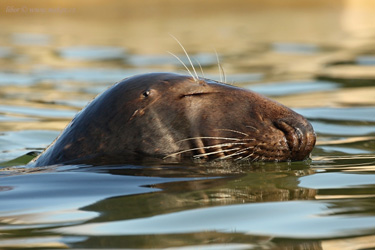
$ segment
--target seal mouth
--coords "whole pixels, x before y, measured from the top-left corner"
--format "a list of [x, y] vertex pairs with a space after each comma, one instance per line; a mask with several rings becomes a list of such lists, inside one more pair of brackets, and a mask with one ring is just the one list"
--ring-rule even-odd
[[306, 159], [309, 155], [315, 144], [316, 140], [316, 136], [314, 131], [312, 127], [308, 122], [304, 123], [295, 122], [295, 121], [289, 123], [281, 120], [274, 123], [276, 128], [283, 132], [286, 143], [289, 149], [290, 155], [290, 159], [297, 160], [302, 160]]

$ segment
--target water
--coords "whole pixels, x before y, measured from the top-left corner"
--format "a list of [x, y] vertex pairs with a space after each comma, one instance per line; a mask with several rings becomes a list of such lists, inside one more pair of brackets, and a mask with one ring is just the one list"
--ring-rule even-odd
[[[131, 1], [127, 3], [113, 2], [105, 6], [70, 4], [68, 13], [59, 13], [55, 4], [53, 13], [7, 13], [0, 18], [2, 27], [0, 45], [0, 171], [0, 249], [287, 249], [375, 249], [375, 94], [374, 41], [375, 29], [371, 1], [361, 0], [353, 7], [354, 1], [343, 1], [334, 6], [324, 1], [307, 1], [302, 6], [294, 0], [282, 7], [275, 1], [226, 3], [218, 1], [212, 10], [212, 4], [187, 2], [184, 8], [172, 4], [150, 3], [148, 8]], [[225, 162], [197, 165], [148, 163], [144, 165], [106, 166], [51, 166], [27, 169], [24, 164], [51, 143], [73, 116], [95, 96], [115, 82], [135, 74], [164, 71], [185, 73], [184, 68], [167, 50], [187, 61], [178, 45], [167, 33], [177, 36], [188, 50], [199, 73], [201, 64], [205, 77], [220, 80], [215, 49], [226, 74], [227, 81], [266, 95], [290, 107], [308, 118], [317, 133], [318, 140], [310, 161], [289, 163], [231, 163]], [[26, 3], [27, 10], [49, 7], [42, 3], [36, 5]], [[119, 9], [134, 11], [123, 14]], [[6, 10], [6, 4], [1, 4], [1, 9]]]

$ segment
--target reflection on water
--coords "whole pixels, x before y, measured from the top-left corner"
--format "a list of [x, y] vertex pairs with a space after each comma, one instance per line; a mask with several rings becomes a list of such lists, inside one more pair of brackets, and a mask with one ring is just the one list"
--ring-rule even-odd
[[268, 84], [263, 83], [256, 85], [255, 84], [248, 87], [249, 89], [267, 96], [281, 96], [297, 94], [306, 93], [339, 90], [339, 85], [333, 82], [319, 81], [314, 80], [314, 81], [308, 80], [310, 81], [292, 81], [272, 83], [266, 83]]
[[24, 33], [13, 33], [11, 39], [12, 37], [12, 40], [13, 44], [18, 45], [33, 45], [37, 46], [48, 45], [50, 42], [50, 36], [46, 34], [25, 33]]
[[124, 58], [125, 54], [125, 52], [124, 48], [116, 47], [103, 46], [101, 47], [98, 46], [94, 47], [95, 46], [87, 47], [82, 46], [78, 47], [69, 47], [63, 48], [58, 51], [58, 53], [63, 59], [82, 60], [113, 60], [120, 59]]
[[[1, 3], [0, 60], [0, 217], [0, 248], [37, 249], [83, 248], [230, 249], [375, 249], [375, 70], [374, 66], [375, 6], [372, 0], [312, 1], [252, 1], [186, 1], [176, 4], [164, 0], [140, 4], [136, 1], [109, 1], [105, 5], [94, 2], [88, 5], [71, 1], [47, 3], [36, 1]], [[51, 166], [40, 168], [28, 168], [23, 165], [52, 141], [76, 113], [94, 97], [115, 82], [131, 75], [159, 71], [184, 72], [185, 68], [167, 50], [178, 56], [185, 65], [190, 63], [169, 33], [179, 38], [186, 48], [198, 73], [205, 77], [218, 80], [223, 78], [218, 61], [222, 65], [227, 81], [269, 96], [298, 111], [311, 121], [318, 135], [318, 142], [310, 161], [287, 163], [239, 163], [220, 162], [198, 165], [176, 165], [147, 162], [142, 166]], [[16, 13], [16, 8], [25, 6], [23, 13]]]
[[64, 236], [56, 242], [77, 245], [83, 244], [87, 247], [103, 246], [154, 247], [160, 248], [182, 244], [204, 244], [207, 238], [213, 238], [222, 243], [235, 242], [248, 245], [271, 246], [284, 238], [323, 240], [340, 237], [353, 237], [375, 233], [373, 226], [375, 222], [373, 194], [374, 185], [367, 186], [375, 178], [374, 174], [359, 174], [314, 172], [314, 164], [298, 163], [281, 163], [230, 165], [232, 164], [219, 164], [196, 166], [105, 166], [96, 168], [71, 166], [55, 168], [45, 168], [33, 173], [2, 178], [2, 186], [1, 199], [10, 202], [1, 206], [1, 211], [3, 224], [0, 228], [3, 232], [13, 232], [33, 229], [29, 236], [46, 240], [57, 234]]
[[[178, 57], [184, 64], [189, 65], [190, 63], [189, 59], [183, 54], [177, 54], [173, 56], [166, 54], [164, 55], [135, 55], [129, 57], [126, 62], [133, 66], [142, 67], [146, 67], [152, 65], [156, 66], [164, 64], [170, 65], [181, 66], [181, 62], [174, 57]], [[190, 56], [193, 60], [190, 62], [196, 67], [200, 66], [205, 67], [212, 66], [217, 64], [217, 59], [215, 54], [205, 53], [201, 53], [197, 54], [191, 54]]]
[[288, 43], [274, 43], [273, 45], [272, 43], [272, 49], [276, 52], [281, 53], [304, 54], [310, 54], [319, 52], [319, 48], [317, 45], [313, 44], [296, 44]]

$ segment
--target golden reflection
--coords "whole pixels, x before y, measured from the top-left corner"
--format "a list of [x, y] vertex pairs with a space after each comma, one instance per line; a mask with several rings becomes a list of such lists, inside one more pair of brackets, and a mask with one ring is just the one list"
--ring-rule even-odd
[[19, 226], [20, 228], [27, 227], [30, 225], [34, 227], [39, 227], [40, 224], [42, 228], [44, 223], [48, 224], [57, 223], [75, 223], [85, 221], [96, 217], [98, 213], [92, 212], [81, 211], [78, 209], [69, 209], [71, 210], [46, 211], [38, 213], [22, 214], [21, 215], [5, 216], [0, 217], [0, 221], [3, 225], [0, 228], [2, 230], [10, 229], [15, 228], [12, 226]]
[[375, 198], [375, 194], [371, 194], [365, 195], [356, 194], [354, 195], [317, 195], [316, 194], [315, 199], [320, 200], [326, 200], [343, 199], [354, 199], [371, 198]]
[[361, 167], [361, 166], [352, 167], [352, 168], [350, 167], [343, 170], [345, 172], [360, 172], [358, 171], [365, 172], [375, 172], [375, 165], [371, 165], [373, 166], [365, 166]]
[[344, 6], [341, 18], [341, 24], [344, 29], [350, 34], [354, 34], [358, 37], [369, 37], [369, 31], [373, 30], [375, 22], [375, 17], [374, 13], [375, 7], [375, 2], [372, 0], [344, 0]]
[[363, 249], [371, 249], [375, 248], [375, 237], [374, 235], [371, 235], [367, 236], [357, 237], [342, 239], [328, 240], [324, 240], [321, 242], [321, 246], [323, 250], [342, 250]]
[[[361, 164], [355, 163], [357, 164], [336, 164], [332, 167], [326, 166], [323, 169], [327, 171], [332, 170], [344, 172], [360, 172], [364, 173], [375, 172], [375, 165], [371, 165], [367, 166], [369, 164], [367, 163], [363, 163], [362, 165], [367, 165], [365, 166], [361, 166]], [[320, 168], [315, 168], [318, 169]]]
[[367, 141], [375, 140], [375, 137], [367, 136], [369, 137], [365, 136], [367, 137], [349, 137], [337, 140], [323, 141], [322, 140], [317, 142], [317, 145], [341, 145], [345, 144], [358, 142]]
[[10, 131], [31, 130], [55, 130], [60, 131], [64, 129], [70, 121], [70, 118], [69, 120], [55, 121], [47, 121], [39, 122], [41, 121], [15, 122], [2, 122], [1, 125], [1, 130], [4, 131]]
[[310, 107], [345, 106], [357, 105], [368, 106], [375, 106], [375, 87], [371, 87], [353, 88], [346, 88], [338, 89], [333, 91], [317, 92], [302, 94], [286, 96], [278, 97], [273, 98], [277, 100], [285, 105], [293, 107], [297, 107], [306, 108]]
[[69, 246], [62, 242], [61, 242], [63, 238], [62, 236], [46, 236], [42, 237], [26, 237], [22, 238], [18, 237], [13, 239], [6, 239], [4, 236], [3, 239], [0, 239], [0, 247], [5, 248], [17, 248], [21, 249], [38, 248], [60, 248], [64, 249], [69, 248]]

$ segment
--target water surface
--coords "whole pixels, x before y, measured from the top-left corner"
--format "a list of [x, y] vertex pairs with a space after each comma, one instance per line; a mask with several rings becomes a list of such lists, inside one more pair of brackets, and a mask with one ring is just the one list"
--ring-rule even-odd
[[[54, 2], [54, 13], [6, 13], [7, 4], [0, 4], [6, 14], [0, 20], [2, 26], [0, 48], [0, 172], [0, 249], [268, 249], [375, 249], [375, 110], [374, 29], [372, 1], [339, 1], [334, 5], [324, 1], [306, 1], [303, 5], [292, 0], [281, 6], [277, 1], [249, 1], [205, 3], [186, 2], [183, 6], [164, 2], [150, 3], [148, 7], [132, 1], [124, 3], [113, 1], [103, 6], [65, 2], [70, 12], [58, 13]], [[290, 107], [305, 116], [314, 126], [318, 139], [310, 160], [290, 163], [219, 162], [206, 164], [164, 164], [148, 162], [142, 165], [96, 166], [52, 166], [30, 168], [23, 165], [50, 144], [76, 113], [98, 94], [116, 82], [135, 74], [164, 71], [188, 74], [184, 67], [169, 51], [176, 55], [190, 67], [188, 61], [180, 47], [168, 33], [178, 37], [185, 46], [198, 73], [205, 77], [228, 82], [264, 94]], [[45, 2], [35, 6], [28, 2], [25, 6], [31, 8], [48, 8]], [[217, 60], [225, 71], [224, 77]]]

